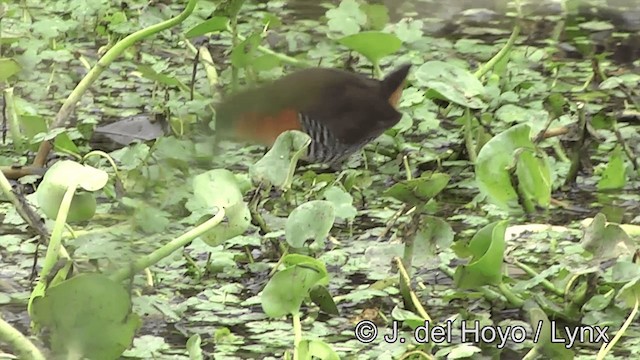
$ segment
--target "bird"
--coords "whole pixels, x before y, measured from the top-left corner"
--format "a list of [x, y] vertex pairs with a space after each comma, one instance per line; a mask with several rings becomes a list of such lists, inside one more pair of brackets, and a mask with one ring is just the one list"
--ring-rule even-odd
[[345, 160], [399, 122], [402, 116], [397, 107], [412, 64], [403, 64], [392, 71], [380, 81], [362, 74], [334, 68], [308, 68], [295, 71], [276, 80], [232, 94], [215, 105], [216, 131], [224, 137], [271, 147], [279, 135], [288, 130], [298, 130], [308, 134], [311, 139], [307, 153], [302, 158], [305, 162], [325, 164], [332, 168], [339, 167]]

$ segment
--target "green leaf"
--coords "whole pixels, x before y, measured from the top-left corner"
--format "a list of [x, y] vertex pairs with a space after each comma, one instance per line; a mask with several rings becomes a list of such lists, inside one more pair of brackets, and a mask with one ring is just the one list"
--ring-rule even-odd
[[[546, 314], [534, 300], [530, 299], [525, 301], [524, 310], [528, 313], [529, 322], [534, 332], [539, 334], [538, 340], [533, 344], [540, 354], [549, 359], [560, 359], [562, 360], [574, 358], [574, 353], [565, 347], [563, 342], [554, 341], [552, 337], [552, 332], [551, 323]], [[558, 337], [557, 333], [553, 336]]]
[[216, 246], [232, 238], [243, 234], [251, 224], [251, 216], [249, 208], [243, 198], [243, 193], [240, 188], [241, 184], [234, 174], [225, 169], [215, 169], [196, 176], [193, 180], [194, 195], [185, 204], [186, 208], [192, 212], [192, 216], [198, 219], [198, 224], [206, 221], [220, 209], [225, 209], [226, 221], [218, 225], [201, 236], [202, 240], [211, 246]]
[[447, 185], [450, 179], [450, 176], [444, 173], [423, 173], [420, 178], [405, 180], [395, 184], [384, 192], [384, 196], [389, 196], [412, 206], [419, 205], [423, 205], [440, 193]]
[[314, 339], [310, 340], [305, 339], [300, 342], [298, 348], [298, 358], [302, 360], [320, 359], [321, 360], [339, 360], [340, 358], [336, 352], [332, 348], [332, 347], [321, 340]]
[[413, 43], [418, 41], [423, 38], [423, 34], [424, 22], [421, 20], [403, 19], [396, 24], [394, 31], [398, 38], [405, 43]]
[[315, 200], [302, 204], [293, 210], [287, 219], [285, 226], [285, 237], [288, 244], [295, 248], [302, 247], [307, 240], [311, 239], [322, 244], [333, 226], [335, 219], [335, 210], [333, 205], [330, 201]]
[[474, 235], [466, 249], [472, 254], [472, 258], [467, 265], [462, 265], [457, 268], [454, 277], [455, 285], [462, 289], [466, 289], [475, 288], [486, 285], [497, 285], [502, 283], [502, 267], [504, 258], [505, 242], [504, 237], [508, 223], [507, 221], [494, 222], [484, 227]]
[[425, 216], [422, 221], [417, 235], [415, 239], [413, 263], [414, 266], [427, 265], [436, 253], [436, 249], [448, 249], [453, 242], [454, 236], [453, 230], [449, 224], [441, 218], [429, 216]]
[[590, 225], [584, 230], [584, 234], [580, 243], [583, 248], [593, 254], [595, 261], [603, 262], [608, 260], [621, 258], [623, 256], [628, 257], [632, 257], [635, 251], [635, 246], [632, 240], [627, 234], [619, 225], [612, 223], [607, 223], [605, 215], [597, 213]]
[[122, 286], [103, 275], [85, 273], [64, 281], [55, 286], [50, 287], [46, 292], [44, 297], [38, 297], [34, 299], [32, 309], [34, 322], [50, 331], [50, 338], [48, 343], [52, 344], [55, 358], [86, 357], [93, 359], [117, 359], [132, 343], [136, 330], [140, 327], [141, 322], [138, 316], [130, 312], [131, 304], [129, 293]]
[[278, 136], [274, 144], [268, 152], [256, 163], [249, 168], [249, 173], [252, 179], [257, 183], [264, 183], [276, 186], [283, 190], [290, 188], [298, 159], [305, 154], [311, 141], [310, 137], [305, 133], [295, 130], [290, 131], [286, 131]]
[[398, 51], [402, 47], [402, 42], [398, 37], [393, 34], [374, 31], [367, 32], [363, 32], [343, 37], [337, 41], [348, 48], [361, 54], [374, 64], [378, 64], [381, 59]]
[[[417, 69], [414, 73], [418, 86], [431, 89], [431, 94], [435, 96], [469, 108], [476, 109], [484, 108], [486, 105], [482, 99], [486, 96], [486, 91], [483, 84], [472, 74], [468, 71], [453, 64], [441, 61], [428, 61]], [[429, 91], [426, 96], [430, 96]]]
[[321, 310], [329, 314], [335, 315], [339, 315], [339, 311], [330, 293], [326, 287], [321, 285], [317, 285], [311, 289], [310, 293], [310, 297], [313, 302], [318, 305]]
[[257, 54], [257, 48], [262, 41], [262, 37], [260, 33], [256, 33], [249, 35], [246, 39], [239, 43], [232, 49], [230, 58], [232, 63], [234, 67], [240, 68], [244, 68], [252, 66], [253, 61]]
[[309, 290], [316, 285], [316, 283], [324, 277], [322, 271], [312, 266], [311, 264], [306, 263], [301, 265], [294, 265], [276, 273], [269, 281], [262, 292], [261, 299], [262, 308], [266, 315], [272, 318], [279, 318], [291, 314], [297, 313], [300, 309], [303, 300], [309, 296]]
[[361, 27], [365, 25], [367, 21], [367, 16], [360, 8], [359, 4], [354, 0], [342, 0], [337, 8], [331, 9], [326, 12], [326, 16], [328, 20], [328, 26], [330, 31], [337, 32], [347, 35], [356, 34], [361, 30]]
[[353, 205], [353, 197], [348, 193], [343, 190], [339, 187], [335, 186], [331, 186], [324, 192], [324, 196], [326, 200], [330, 202], [334, 205], [336, 217], [349, 220], [353, 220], [357, 214], [357, 210]]
[[[78, 186], [84, 190], [92, 192], [103, 188], [106, 184], [108, 180], [108, 174], [101, 170], [69, 160], [64, 160], [56, 163], [47, 171], [36, 191], [36, 196], [39, 207], [48, 218], [52, 219], [56, 218], [64, 195], [68, 188], [72, 186]], [[90, 219], [94, 216], [97, 203], [93, 194], [85, 192], [75, 193], [66, 221], [70, 223], [85, 221]]]
[[21, 67], [19, 63], [13, 59], [9, 58], [0, 58], [0, 82], [3, 82], [21, 71]]
[[186, 349], [189, 355], [189, 360], [204, 360], [203, 352], [201, 346], [202, 340], [199, 334], [194, 334], [187, 340], [186, 345]]
[[189, 30], [185, 35], [187, 38], [191, 38], [199, 36], [210, 33], [225, 31], [229, 28], [229, 18], [220, 16], [214, 16], [212, 18], [200, 23]]
[[389, 21], [390, 19], [387, 7], [382, 4], [368, 4], [364, 3], [360, 5], [360, 9], [366, 14], [367, 18], [367, 28], [374, 30], [382, 30]]
[[626, 184], [626, 172], [622, 150], [619, 144], [614, 149], [610, 157], [606, 167], [601, 176], [596, 188], [601, 191], [606, 190], [618, 190], [623, 188]]
[[544, 158], [538, 158], [530, 151], [525, 150], [519, 154], [517, 163], [516, 174], [518, 180], [518, 184], [521, 190], [521, 196], [527, 197], [523, 200], [532, 203], [543, 208], [548, 208], [551, 201], [551, 171]]
[[145, 65], [139, 65], [136, 70], [145, 78], [159, 83], [171, 87], [175, 87], [184, 89], [187, 88], [178, 78], [159, 73], [155, 71], [152, 67]]
[[530, 138], [530, 127], [526, 124], [521, 124], [512, 127], [494, 137], [485, 144], [480, 151], [477, 158], [475, 168], [477, 184], [481, 192], [488, 196], [489, 200], [501, 207], [510, 210], [521, 209], [518, 200], [518, 195], [512, 184], [509, 168], [514, 165], [514, 156], [518, 156], [515, 173], [525, 196], [525, 201], [529, 201], [543, 207], [549, 206], [551, 189], [550, 178], [550, 170], [546, 156], [542, 153], [538, 156], [534, 156], [535, 146]]

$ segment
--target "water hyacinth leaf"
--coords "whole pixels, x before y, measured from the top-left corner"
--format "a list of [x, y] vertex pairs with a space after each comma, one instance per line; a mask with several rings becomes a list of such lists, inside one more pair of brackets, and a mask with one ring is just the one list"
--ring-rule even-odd
[[450, 101], [459, 105], [473, 109], [479, 109], [486, 106], [483, 100], [486, 94], [485, 86], [472, 74], [468, 71], [453, 64], [441, 61], [428, 61], [417, 69], [414, 73], [416, 79], [416, 83], [419, 87], [431, 89], [427, 93], [427, 97], [433, 98], [433, 91], [437, 97], [443, 99]]
[[626, 184], [626, 172], [622, 150], [619, 144], [614, 149], [610, 156], [606, 167], [602, 173], [597, 185], [599, 191], [608, 190], [615, 190], [622, 189]]
[[378, 64], [381, 59], [398, 51], [402, 47], [402, 42], [398, 37], [393, 34], [374, 31], [367, 31], [343, 37], [337, 41], [348, 48], [361, 54], [374, 64]]
[[324, 262], [309, 256], [301, 254], [286, 254], [282, 260], [282, 264], [286, 267], [289, 267], [297, 265], [303, 265], [312, 266], [316, 269], [323, 275], [322, 279], [318, 281], [318, 284], [323, 285], [329, 285], [329, 274], [324, 263]]
[[426, 265], [435, 255], [437, 249], [447, 249], [453, 243], [454, 233], [448, 222], [440, 218], [431, 216], [425, 216], [422, 220], [418, 233], [415, 239], [413, 263], [414, 266]]
[[276, 273], [269, 281], [262, 292], [261, 297], [262, 308], [266, 315], [272, 318], [278, 318], [298, 312], [305, 298], [309, 297], [309, 290], [317, 284], [317, 282], [323, 278], [322, 272], [310, 264], [295, 265], [287, 268]]
[[367, 18], [367, 28], [374, 30], [381, 30], [390, 22], [389, 12], [386, 6], [381, 4], [368, 4], [364, 3], [360, 5], [360, 9], [366, 14]]
[[343, 190], [339, 187], [335, 186], [331, 186], [330, 188], [325, 191], [324, 196], [326, 200], [331, 202], [334, 205], [336, 217], [339, 218], [349, 220], [353, 220], [357, 214], [357, 210], [353, 205], [353, 197], [348, 193]]
[[339, 315], [339, 311], [328, 289], [324, 286], [320, 285], [316, 285], [311, 289], [310, 294], [311, 299], [320, 309], [326, 313], [334, 315]]
[[[108, 180], [108, 174], [102, 170], [98, 169], [69, 160], [64, 160], [56, 163], [47, 171], [36, 191], [36, 197], [39, 207], [48, 218], [52, 219], [56, 218], [64, 195], [68, 188], [72, 186], [78, 186], [87, 191], [96, 191], [102, 189], [106, 184]], [[97, 203], [93, 194], [85, 192], [79, 192], [74, 195], [66, 221], [71, 223], [85, 221], [91, 219], [95, 214]]]
[[565, 347], [565, 343], [552, 340], [553, 335], [552, 333], [551, 322], [542, 308], [533, 300], [530, 299], [525, 301], [524, 309], [527, 313], [531, 325], [535, 332], [539, 330], [539, 336], [538, 340], [534, 345], [537, 349], [539, 354], [544, 355], [545, 358], [554, 359], [574, 359], [574, 352]]
[[298, 348], [298, 355], [297, 353], [299, 359], [309, 359], [332, 360], [339, 360], [340, 358], [337, 353], [333, 350], [331, 346], [320, 340], [309, 340], [305, 339], [300, 342]]
[[362, 26], [366, 24], [367, 20], [367, 16], [361, 9], [359, 3], [354, 0], [342, 0], [338, 7], [333, 9], [329, 9], [325, 14], [328, 20], [328, 26], [330, 31], [338, 32], [347, 35], [355, 34], [360, 32]]
[[633, 256], [636, 248], [633, 241], [625, 231], [617, 224], [606, 222], [605, 214], [597, 213], [590, 225], [585, 230], [580, 245], [586, 250], [593, 254], [593, 260], [601, 262], [607, 261], [613, 259], [623, 260], [627, 258], [630, 260]]
[[285, 237], [288, 244], [295, 248], [302, 247], [307, 240], [314, 240], [315, 242], [323, 244], [330, 231], [333, 226], [335, 219], [335, 210], [332, 202], [321, 200], [315, 200], [300, 205], [291, 212], [285, 224]]
[[499, 285], [502, 281], [502, 267], [504, 258], [505, 240], [504, 236], [508, 225], [507, 221], [499, 221], [490, 224], [484, 227], [474, 235], [466, 249], [472, 254], [472, 258], [467, 265], [462, 265], [457, 268], [454, 275], [454, 279], [456, 286], [462, 289], [466, 289], [475, 288], [486, 285]]
[[15, 60], [10, 58], [0, 58], [0, 82], [3, 82], [21, 71], [21, 67], [19, 63]]
[[450, 179], [450, 175], [443, 173], [423, 173], [421, 177], [419, 178], [408, 180], [404, 180], [395, 184], [384, 192], [384, 195], [392, 197], [400, 201], [410, 205], [417, 205], [424, 204], [436, 196], [446, 187]]
[[129, 293], [123, 286], [101, 274], [84, 273], [64, 281], [48, 289], [44, 297], [35, 298], [33, 304], [33, 320], [42, 327], [47, 327], [50, 332], [50, 342], [53, 346], [53, 352], [62, 358], [66, 358], [72, 354], [76, 356], [83, 355], [96, 359], [111, 359], [118, 358], [132, 343], [135, 333], [141, 323], [140, 319], [137, 315], [130, 312], [131, 302]]
[[500, 207], [510, 210], [522, 210], [518, 201], [518, 194], [512, 185], [510, 169], [515, 163], [516, 167], [515, 173], [523, 191], [524, 200], [546, 208], [550, 202], [551, 182], [550, 168], [545, 154], [535, 154], [535, 146], [530, 138], [530, 127], [526, 124], [519, 124], [495, 136], [484, 145], [478, 155], [475, 167], [476, 181], [481, 192], [488, 196], [489, 200]]
[[192, 219], [199, 224], [207, 220], [221, 209], [225, 210], [225, 221], [221, 223], [201, 236], [202, 240], [211, 246], [216, 246], [229, 239], [243, 234], [250, 225], [251, 217], [249, 209], [243, 198], [243, 193], [241, 189], [242, 183], [233, 173], [225, 169], [214, 169], [195, 176], [192, 183], [194, 194], [186, 203], [186, 208], [192, 212]]
[[190, 29], [185, 35], [187, 38], [191, 38], [203, 35], [210, 33], [225, 31], [229, 28], [229, 18], [221, 16], [214, 16], [212, 18], [202, 22]]
[[293, 177], [298, 160], [305, 154], [312, 139], [306, 134], [296, 130], [290, 130], [280, 134], [271, 148], [261, 159], [249, 168], [249, 173], [254, 182], [259, 183], [264, 183], [276, 186], [283, 190], [290, 188]]
[[517, 163], [516, 174], [521, 192], [521, 196], [524, 197], [523, 201], [544, 208], [548, 208], [551, 200], [551, 171], [545, 159], [537, 156], [530, 151], [524, 151], [519, 153]]

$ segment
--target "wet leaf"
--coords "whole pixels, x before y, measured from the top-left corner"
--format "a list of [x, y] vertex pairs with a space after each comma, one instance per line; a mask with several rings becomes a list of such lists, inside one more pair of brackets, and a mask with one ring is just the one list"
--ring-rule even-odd
[[306, 241], [310, 239], [323, 244], [330, 231], [333, 226], [335, 219], [335, 210], [332, 203], [328, 201], [319, 200], [315, 200], [303, 204], [294, 209], [289, 216], [285, 225], [285, 235], [287, 243], [294, 248], [302, 247]]
[[326, 16], [328, 20], [328, 24], [330, 31], [338, 32], [347, 35], [357, 34], [367, 22], [367, 16], [360, 8], [359, 4], [354, 0], [342, 0], [337, 8], [331, 9], [326, 12]]
[[48, 289], [44, 297], [35, 297], [32, 308], [34, 320], [41, 326], [47, 327], [50, 332], [50, 342], [56, 355], [62, 357], [83, 355], [96, 359], [112, 359], [117, 358], [131, 345], [136, 330], [141, 324], [139, 317], [131, 312], [131, 304], [128, 291], [119, 284], [100, 274], [85, 273], [74, 277]]
[[325, 191], [324, 196], [327, 201], [331, 202], [334, 206], [336, 217], [348, 220], [353, 220], [357, 214], [357, 210], [353, 205], [353, 197], [348, 193], [336, 186], [332, 186]]
[[339, 360], [340, 358], [336, 352], [332, 348], [332, 347], [321, 340], [309, 340], [305, 339], [299, 343], [298, 351], [299, 359], [309, 359], [332, 360]]
[[[56, 218], [63, 198], [65, 193], [70, 186], [78, 186], [87, 191], [96, 191], [102, 189], [106, 184], [108, 180], [108, 174], [101, 170], [69, 160], [64, 160], [56, 163], [47, 171], [36, 191], [36, 197], [40, 208], [46, 216], [52, 219]], [[92, 218], [96, 210], [97, 203], [93, 194], [84, 192], [80, 192], [75, 194], [71, 204], [67, 218], [68, 223], [85, 221]]]
[[375, 64], [379, 63], [381, 59], [398, 51], [402, 47], [402, 42], [399, 38], [392, 34], [373, 31], [368, 32], [362, 32], [344, 37], [338, 40], [338, 42], [346, 47], [363, 55], [370, 61]]
[[476, 180], [481, 191], [488, 196], [490, 200], [500, 207], [507, 209], [521, 209], [518, 200], [518, 196], [512, 184], [509, 169], [514, 164], [514, 157], [519, 156], [516, 165], [516, 176], [521, 185], [526, 200], [543, 207], [549, 206], [551, 192], [550, 171], [546, 156], [542, 154], [534, 156], [535, 147], [530, 138], [530, 127], [524, 123], [512, 127], [489, 140], [481, 149], [476, 160]]
[[418, 86], [430, 89], [440, 95], [441, 99], [445, 99], [457, 104], [474, 109], [479, 109], [487, 106], [482, 99], [486, 94], [484, 86], [475, 76], [468, 71], [453, 64], [441, 61], [428, 61], [417, 69], [414, 73]]
[[505, 242], [504, 236], [508, 224], [507, 221], [494, 222], [484, 227], [475, 234], [469, 243], [467, 250], [472, 254], [472, 258], [467, 265], [462, 265], [457, 268], [454, 276], [454, 280], [457, 286], [462, 289], [476, 288], [485, 285], [497, 285], [502, 283], [502, 266], [504, 258]]
[[424, 173], [420, 178], [405, 180], [395, 184], [384, 192], [384, 195], [392, 197], [407, 204], [414, 205], [423, 205], [440, 193], [447, 185], [450, 179], [449, 175], [442, 173]]
[[620, 146], [619, 145], [614, 148], [605, 169], [602, 173], [597, 185], [598, 190], [615, 190], [622, 189], [626, 184], [627, 179], [624, 161], [624, 155]]
[[9, 58], [0, 58], [0, 82], [4, 82], [11, 77], [21, 71], [21, 68], [18, 62], [13, 59]]
[[290, 188], [297, 162], [306, 152], [311, 140], [309, 136], [302, 132], [294, 130], [295, 131], [287, 131], [279, 135], [271, 149], [260, 160], [250, 167], [249, 171], [250, 175], [254, 182], [271, 184], [284, 190]]
[[229, 18], [221, 16], [214, 16], [212, 18], [202, 22], [191, 28], [185, 35], [187, 38], [191, 38], [211, 33], [219, 32], [228, 30], [229, 25]]
[[310, 264], [295, 265], [287, 268], [276, 273], [269, 281], [262, 292], [261, 299], [262, 308], [266, 315], [272, 318], [277, 318], [296, 313], [300, 310], [303, 300], [309, 296], [309, 291], [318, 281], [324, 277], [321, 271]]

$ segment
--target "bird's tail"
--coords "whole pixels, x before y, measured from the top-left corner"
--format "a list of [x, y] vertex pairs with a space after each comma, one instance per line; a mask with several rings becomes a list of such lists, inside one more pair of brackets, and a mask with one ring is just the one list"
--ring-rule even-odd
[[410, 64], [404, 64], [396, 69], [385, 77], [381, 82], [381, 88], [382, 94], [385, 98], [389, 99], [389, 103], [394, 107], [397, 107], [399, 101], [403, 90], [408, 73], [412, 65]]

